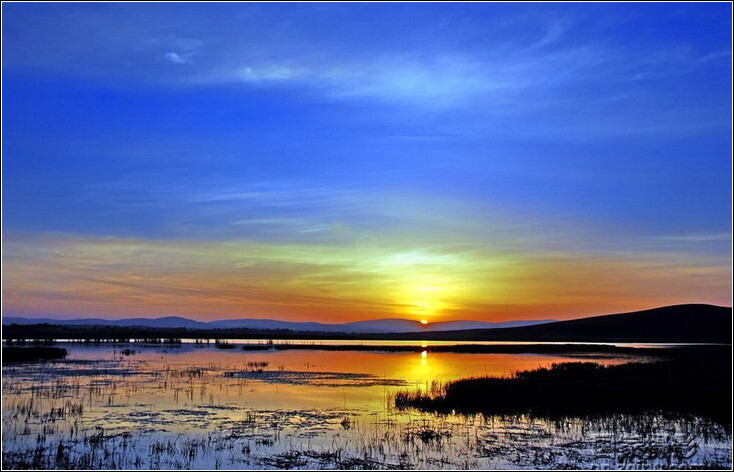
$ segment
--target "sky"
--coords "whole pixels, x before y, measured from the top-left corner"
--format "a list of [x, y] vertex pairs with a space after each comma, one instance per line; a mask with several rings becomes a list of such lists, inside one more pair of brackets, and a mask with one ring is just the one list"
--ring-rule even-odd
[[382, 318], [403, 318], [429, 321], [571, 318], [682, 303], [732, 304], [732, 6], [728, 3], [358, 3], [131, 3], [2, 3], [2, 315], [110, 318], [177, 315], [197, 319], [262, 318], [333, 323]]

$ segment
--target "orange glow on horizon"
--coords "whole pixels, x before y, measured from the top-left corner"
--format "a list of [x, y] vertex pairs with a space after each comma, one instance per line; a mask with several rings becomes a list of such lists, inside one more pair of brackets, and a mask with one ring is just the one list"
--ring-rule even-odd
[[430, 323], [458, 320], [501, 321], [550, 318], [565, 319], [624, 312], [682, 303], [707, 303], [731, 307], [731, 273], [728, 261], [700, 256], [686, 260], [675, 254], [671, 258], [659, 253], [623, 255], [556, 253], [548, 255], [517, 250], [511, 253], [450, 248], [407, 249], [382, 247], [366, 254], [350, 247], [265, 243], [241, 241], [217, 242], [176, 241], [49, 235], [33, 238], [5, 234], [3, 261], [3, 312], [8, 315], [66, 318], [111, 318], [181, 316], [201, 321], [250, 318], [339, 323], [392, 318], [419, 320], [422, 327]]

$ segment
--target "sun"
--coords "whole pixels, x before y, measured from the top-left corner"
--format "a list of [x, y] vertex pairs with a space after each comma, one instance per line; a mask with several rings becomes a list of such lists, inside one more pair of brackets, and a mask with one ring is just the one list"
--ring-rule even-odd
[[427, 325], [428, 323], [428, 321], [424, 319], [420, 320], [420, 323], [423, 325]]

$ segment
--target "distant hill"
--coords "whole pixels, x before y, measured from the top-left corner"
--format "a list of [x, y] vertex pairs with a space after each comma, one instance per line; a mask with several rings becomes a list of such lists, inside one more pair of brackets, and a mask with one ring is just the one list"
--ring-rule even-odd
[[266, 319], [238, 319], [203, 322], [175, 316], [158, 318], [132, 318], [113, 320], [95, 318], [85, 319], [68, 319], [9, 317], [2, 318], [2, 325], [16, 324], [20, 325], [41, 324], [48, 324], [70, 326], [99, 326], [165, 328], [181, 328], [205, 330], [220, 329], [279, 330], [287, 330], [300, 332], [373, 334], [380, 333], [419, 333], [473, 329], [490, 329], [523, 326], [552, 322], [557, 320], [524, 320], [495, 323], [491, 322], [467, 321], [438, 322], [424, 325], [417, 321], [401, 319], [381, 319], [339, 324], [330, 324], [314, 322], [294, 322]]
[[426, 326], [414, 321], [397, 319], [375, 320], [342, 324], [296, 323], [274, 320], [225, 320], [205, 323], [178, 317], [150, 319], [139, 318], [119, 320], [86, 319], [82, 320], [35, 319], [3, 317], [3, 338], [140, 338], [147, 337], [293, 339], [374, 339], [559, 342], [630, 342], [653, 343], [732, 343], [732, 308], [699, 304], [690, 304], [663, 307], [628, 313], [596, 316], [566, 321], [520, 321], [505, 323], [491, 323], [468, 321], [433, 323]]
[[97, 318], [63, 319], [47, 318], [32, 318], [9, 316], [2, 318], [2, 326], [13, 324], [25, 325], [38, 324], [47, 324], [71, 326], [111, 326], [130, 327], [137, 326], [167, 328], [182, 328], [197, 329], [206, 327], [206, 323], [202, 323], [197, 321], [175, 316], [156, 318], [133, 318], [113, 320]]
[[[597, 316], [565, 321], [561, 321], [534, 326], [516, 327], [500, 329], [462, 331], [461, 339], [557, 342], [642, 342], [695, 343], [699, 342], [732, 343], [732, 308], [701, 304], [686, 304], [682, 305], [669, 306], [628, 313]], [[448, 336], [452, 333], [441, 333]]]

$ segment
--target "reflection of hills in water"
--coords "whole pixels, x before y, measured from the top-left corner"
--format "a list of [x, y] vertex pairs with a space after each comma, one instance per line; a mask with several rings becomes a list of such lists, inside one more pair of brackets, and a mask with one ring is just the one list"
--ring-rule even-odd
[[285, 371], [244, 370], [240, 371], [225, 372], [225, 376], [228, 377], [262, 381], [262, 382], [282, 384], [305, 385], [315, 385], [329, 387], [343, 387], [347, 386], [351, 387], [384, 386], [400, 386], [407, 385], [406, 381], [399, 379], [382, 378], [375, 375], [359, 373], [321, 372], [299, 371]]

